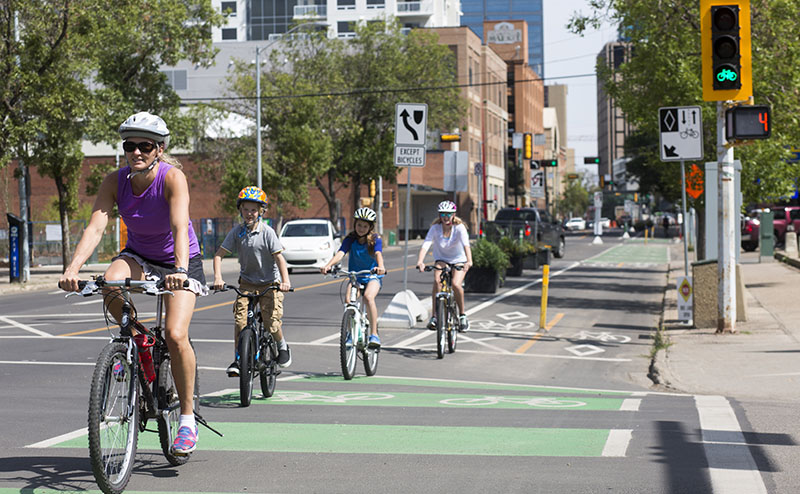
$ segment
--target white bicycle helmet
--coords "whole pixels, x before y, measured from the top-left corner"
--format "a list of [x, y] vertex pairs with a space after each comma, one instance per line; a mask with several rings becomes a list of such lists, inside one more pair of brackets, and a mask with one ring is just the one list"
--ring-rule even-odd
[[163, 143], [165, 148], [169, 147], [170, 137], [170, 132], [165, 122], [159, 116], [143, 111], [130, 116], [122, 124], [119, 128], [120, 137], [125, 140], [131, 137], [138, 137], [150, 139], [158, 143]]
[[455, 213], [457, 209], [456, 205], [453, 201], [446, 200], [439, 203], [438, 208], [438, 212], [443, 213]]
[[363, 207], [356, 210], [353, 217], [358, 220], [358, 219], [369, 222], [376, 222], [376, 213], [371, 209], [367, 207]]

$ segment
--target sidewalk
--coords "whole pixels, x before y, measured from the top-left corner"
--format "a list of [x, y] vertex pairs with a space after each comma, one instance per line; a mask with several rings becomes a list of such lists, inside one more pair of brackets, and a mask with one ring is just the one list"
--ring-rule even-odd
[[659, 350], [653, 362], [652, 373], [663, 386], [676, 391], [701, 394], [718, 394], [741, 399], [765, 399], [785, 401], [800, 401], [800, 307], [796, 302], [800, 296], [800, 269], [778, 260], [759, 263], [758, 252], [740, 254], [741, 273], [745, 287], [744, 297], [748, 321], [736, 321], [734, 334], [715, 334], [716, 328], [691, 328], [677, 320], [677, 298], [676, 279], [684, 273], [683, 251], [673, 250], [667, 290], [664, 303], [663, 325], [670, 344], [666, 350]]

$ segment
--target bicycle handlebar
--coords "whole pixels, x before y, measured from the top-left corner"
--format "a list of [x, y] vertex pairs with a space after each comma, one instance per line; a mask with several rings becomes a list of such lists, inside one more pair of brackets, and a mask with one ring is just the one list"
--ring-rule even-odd
[[[280, 285], [276, 284], [271, 285], [266, 288], [262, 291], [258, 293], [243, 293], [240, 289], [240, 287], [224, 284], [222, 288], [223, 289], [215, 290], [215, 292], [223, 292], [229, 290], [233, 290], [240, 296], [250, 298], [259, 298], [267, 293], [272, 290], [280, 290]], [[294, 292], [294, 288], [291, 288], [287, 291]], [[213, 284], [208, 287], [213, 289]]]
[[[164, 280], [134, 280], [130, 278], [123, 280], [105, 280], [103, 276], [99, 276], [94, 280], [78, 280], [79, 291], [75, 292], [71, 291], [65, 296], [75, 295], [90, 296], [97, 293], [101, 288], [108, 287], [125, 288], [131, 291], [137, 291], [149, 295], [172, 294], [173, 292], [168, 290], [164, 290]], [[183, 282], [183, 288], [187, 288], [191, 285], [188, 279]], [[59, 289], [63, 289], [59, 281], [57, 285]]]
[[463, 270], [464, 266], [461, 264], [446, 264], [445, 266], [441, 267], [434, 265], [425, 266], [424, 271], [429, 272], [433, 270], [445, 271], [454, 269], [459, 270]]

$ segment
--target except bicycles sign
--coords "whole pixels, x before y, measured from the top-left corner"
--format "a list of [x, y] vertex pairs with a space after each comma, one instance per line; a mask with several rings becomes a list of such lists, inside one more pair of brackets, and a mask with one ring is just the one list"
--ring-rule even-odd
[[703, 155], [703, 130], [700, 106], [687, 106], [685, 107], [665, 107], [659, 108], [660, 150], [662, 161], [676, 161], [702, 159]]

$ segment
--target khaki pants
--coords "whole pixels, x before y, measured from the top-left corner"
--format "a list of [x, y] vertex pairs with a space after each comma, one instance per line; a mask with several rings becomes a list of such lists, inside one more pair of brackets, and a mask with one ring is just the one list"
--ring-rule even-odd
[[[262, 318], [264, 325], [273, 335], [278, 342], [282, 339], [282, 328], [283, 305], [284, 293], [278, 290], [270, 290], [258, 300], [261, 310]], [[240, 332], [245, 326], [247, 322], [247, 317], [248, 299], [244, 297], [237, 297], [233, 307], [235, 330], [235, 342], [238, 341], [238, 336]], [[239, 284], [240, 290], [246, 293], [257, 293], [265, 289], [269, 285], [255, 285], [240, 279]]]

